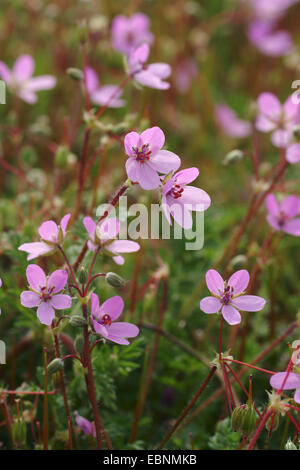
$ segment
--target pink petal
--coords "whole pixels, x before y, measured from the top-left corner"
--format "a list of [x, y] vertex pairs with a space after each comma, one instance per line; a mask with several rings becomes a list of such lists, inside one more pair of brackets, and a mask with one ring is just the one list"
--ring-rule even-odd
[[191, 183], [193, 181], [198, 177], [199, 173], [199, 172], [198, 168], [193, 167], [191, 168], [185, 169], [178, 172], [174, 175], [176, 182], [177, 183], [182, 185]]
[[171, 74], [172, 69], [171, 68], [169, 64], [165, 63], [153, 63], [148, 65], [147, 69], [150, 73], [155, 75], [162, 79], [168, 78]]
[[41, 300], [39, 295], [37, 293], [30, 291], [25, 291], [21, 293], [20, 302], [21, 300], [21, 305], [22, 305], [25, 307], [30, 308], [38, 306]]
[[240, 310], [252, 312], [259, 311], [263, 309], [266, 303], [265, 299], [261, 297], [252, 295], [243, 295], [241, 296], [233, 299], [231, 303]]
[[277, 125], [275, 125], [277, 124], [266, 117], [267, 116], [262, 115], [258, 115], [257, 119], [256, 117], [255, 125], [256, 129], [262, 132], [264, 132], [266, 133], [271, 131], [275, 129]]
[[165, 215], [166, 218], [170, 226], [171, 225], [172, 225], [171, 217], [168, 203], [167, 202], [166, 196], [163, 193], [162, 198], [162, 202], [161, 206]]
[[219, 295], [223, 293], [224, 289], [224, 281], [220, 274], [215, 270], [214, 269], [210, 269], [206, 274], [205, 279], [206, 277], [206, 282], [207, 286], [211, 293], [212, 293], [219, 296]]
[[147, 163], [139, 163], [139, 165], [137, 169], [137, 180], [141, 187], [146, 190], [150, 190], [158, 188], [160, 184], [160, 179], [156, 171], [151, 168]]
[[247, 121], [239, 119], [235, 112], [231, 108], [224, 104], [221, 104], [216, 107], [216, 118], [224, 133], [231, 137], [242, 138], [249, 136], [251, 132], [251, 123]]
[[114, 322], [108, 329], [109, 338], [111, 335], [116, 337], [125, 338], [130, 337], [128, 338], [135, 337], [139, 334], [139, 329], [136, 325], [126, 322]]
[[163, 132], [159, 127], [156, 126], [154, 127], [146, 129], [144, 132], [143, 131], [140, 137], [143, 144], [149, 144], [151, 149], [152, 155], [156, 154], [163, 146], [165, 142], [165, 136]]
[[282, 230], [282, 226], [281, 228], [278, 223], [278, 218], [272, 215], [273, 214], [268, 214], [268, 216], [266, 218], [268, 222], [273, 229], [277, 231]]
[[247, 287], [249, 283], [250, 278], [249, 274], [247, 270], [240, 270], [236, 272], [229, 278], [228, 283], [229, 286], [233, 287], [233, 291], [234, 295], [236, 295], [242, 293]]
[[99, 230], [101, 241], [109, 240], [114, 238], [118, 235], [120, 228], [120, 224], [117, 218], [109, 218], [102, 222], [99, 228]]
[[42, 90], [46, 90], [54, 88], [56, 84], [56, 79], [54, 76], [48, 75], [42, 75], [44, 76], [40, 76], [32, 78], [27, 82], [26, 83], [26, 91], [35, 92]]
[[39, 234], [41, 238], [41, 239], [49, 241], [55, 242], [57, 241], [58, 233], [58, 228], [57, 224], [53, 221], [45, 221], [39, 228]]
[[118, 108], [124, 106], [125, 102], [123, 99], [119, 99], [122, 93], [122, 90], [119, 90], [119, 87], [115, 85], [106, 85], [101, 87], [95, 91], [91, 95], [91, 100], [96, 104], [100, 106], [107, 106], [111, 108]]
[[135, 160], [137, 159], [133, 158], [128, 158], [125, 164], [127, 174], [131, 181], [136, 182], [138, 178], [138, 170], [140, 163]]
[[129, 253], [138, 251], [140, 249], [140, 245], [136, 242], [128, 240], [115, 240], [110, 244], [105, 246], [105, 249], [111, 252], [116, 254], [121, 253]]
[[58, 294], [54, 296], [53, 296], [50, 301], [51, 305], [56, 309], [60, 309], [58, 310], [70, 308], [72, 304], [72, 300], [70, 296], [68, 295], [62, 294]]
[[300, 236], [300, 218], [296, 218], [296, 219], [286, 222], [283, 227], [283, 231], [291, 235], [298, 236]]
[[99, 334], [107, 338], [108, 334], [107, 329], [102, 325], [96, 321], [92, 319], [92, 321], [93, 327], [97, 334]]
[[32, 104], [36, 103], [38, 98], [36, 94], [34, 92], [28, 91], [25, 89], [20, 89], [22, 90], [17, 93], [20, 98], [24, 101], [30, 104]]
[[282, 108], [281, 104], [277, 97], [274, 94], [267, 92], [260, 94], [257, 101], [260, 112], [271, 119], [276, 121], [280, 119]]
[[204, 297], [200, 302], [200, 308], [204, 313], [209, 314], [217, 313], [221, 308], [222, 306], [222, 304], [220, 300], [214, 297]]
[[95, 91], [98, 87], [99, 86], [99, 82], [97, 74], [93, 68], [91, 67], [86, 67], [85, 70], [85, 80], [87, 89], [90, 94]]
[[203, 190], [199, 188], [191, 186], [186, 186], [183, 191], [182, 195], [179, 199], [181, 204], [186, 204], [188, 210], [200, 211], [204, 211], [210, 206], [211, 202], [209, 195]]
[[119, 296], [114, 296], [104, 301], [100, 307], [100, 311], [101, 315], [103, 315], [107, 314], [111, 317], [112, 321], [116, 320], [121, 314], [123, 310], [124, 306], [124, 302], [122, 298]]
[[222, 309], [222, 314], [224, 318], [229, 325], [235, 325], [240, 323], [241, 321], [241, 316], [239, 312], [233, 307], [229, 305], [224, 305]]
[[300, 403], [300, 385], [299, 387], [296, 391], [294, 395], [294, 400], [296, 403]]
[[11, 78], [11, 72], [10, 70], [4, 62], [0, 61], [0, 77], [7, 83], [9, 83]]
[[291, 140], [291, 132], [287, 130], [279, 129], [275, 131], [274, 131], [271, 136], [271, 140], [274, 146], [278, 147], [279, 148], [285, 148], [290, 144]]
[[133, 152], [133, 148], [138, 147], [141, 145], [141, 141], [140, 136], [137, 132], [129, 132], [131, 133], [127, 133], [124, 139], [124, 145], [126, 153], [130, 158], [136, 154]]
[[98, 315], [100, 310], [99, 301], [98, 295], [94, 293], [92, 293], [91, 296], [91, 313], [95, 316], [97, 317]]
[[293, 101], [293, 95], [292, 95], [288, 97], [283, 106], [285, 119], [289, 121], [294, 121], [299, 113], [299, 104], [295, 104]]
[[47, 282], [45, 273], [44, 272], [39, 266], [34, 264], [29, 264], [26, 270], [26, 276], [29, 284], [32, 289], [38, 292], [40, 292], [40, 288], [46, 286], [46, 282]]
[[13, 67], [13, 71], [12, 71], [14, 76], [17, 80], [18, 82], [23, 81], [29, 79], [32, 75], [35, 67], [34, 60], [30, 55], [24, 54], [26, 55], [21, 55], [16, 61]]
[[272, 387], [278, 390], [280, 390], [286, 378], [286, 381], [284, 386], [284, 390], [288, 390], [295, 389], [300, 387], [300, 375], [297, 374], [291, 371], [287, 377], [287, 372], [280, 372], [273, 375], [270, 380], [270, 383]]
[[153, 156], [152, 154], [148, 164], [155, 170], [161, 173], [166, 174], [170, 172], [171, 170], [176, 171], [179, 167], [181, 163], [180, 159], [177, 155], [172, 152], [165, 150], [161, 150]]
[[67, 271], [63, 270], [55, 270], [50, 276], [48, 280], [48, 284], [47, 285], [49, 290], [53, 287], [52, 293], [56, 293], [61, 291], [65, 286], [67, 282], [68, 278], [68, 274]]
[[37, 315], [41, 323], [50, 326], [55, 316], [55, 313], [53, 307], [47, 302], [42, 302], [39, 306], [37, 310]]
[[119, 265], [123, 265], [125, 262], [125, 260], [123, 256], [113, 256], [113, 258], [112, 258], [115, 263]]
[[92, 434], [93, 430], [93, 426], [91, 422], [85, 418], [81, 416], [76, 412], [76, 423], [84, 433], [84, 434], [88, 435]]
[[118, 336], [109, 335], [105, 338], [108, 339], [113, 342], [121, 345], [128, 345], [130, 344], [129, 341], [123, 338], [118, 337]]
[[29, 253], [29, 255], [26, 260], [30, 260], [35, 258], [39, 256], [45, 255], [53, 250], [53, 247], [51, 247], [47, 244], [43, 242], [34, 242], [32, 243], [26, 243], [21, 245], [18, 249], [18, 250], [23, 251]]
[[96, 224], [91, 217], [86, 217], [83, 219], [83, 223], [89, 235], [93, 240], [94, 238], [96, 228]]
[[268, 194], [266, 198], [266, 205], [268, 212], [272, 215], [276, 217], [279, 215], [280, 208], [276, 198], [274, 194]]
[[65, 236], [66, 232], [66, 229], [68, 224], [71, 217], [71, 214], [67, 214], [61, 219], [60, 224], [60, 225]]
[[170, 84], [167, 82], [162, 81], [160, 78], [153, 74], [147, 69], [133, 75], [135, 79], [135, 80], [142, 85], [145, 86], [156, 89], [165, 90], [170, 88]]
[[169, 207], [170, 212], [176, 222], [182, 227], [187, 230], [191, 229], [193, 224], [193, 221], [191, 213], [188, 207], [185, 206], [184, 203], [181, 203], [180, 199], [175, 199], [169, 196], [167, 196], [167, 200]]
[[289, 196], [285, 198], [281, 204], [280, 209], [283, 213], [287, 215], [288, 217], [293, 218], [299, 214], [300, 210], [300, 198], [299, 198], [295, 196]]
[[286, 155], [286, 160], [290, 163], [292, 164], [297, 163], [300, 161], [300, 144], [294, 143], [296, 144], [292, 144], [287, 148]]
[[[143, 44], [137, 48], [137, 49], [130, 55], [129, 62], [132, 68], [133, 67], [140, 64], [144, 64], [148, 59], [150, 51], [150, 48], [148, 44]], [[131, 72], [135, 72], [134, 67]]]

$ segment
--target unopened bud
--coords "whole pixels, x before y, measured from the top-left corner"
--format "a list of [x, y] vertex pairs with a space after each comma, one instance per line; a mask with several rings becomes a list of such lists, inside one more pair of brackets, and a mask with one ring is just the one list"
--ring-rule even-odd
[[57, 166], [62, 167], [66, 167], [66, 166], [68, 162], [69, 149], [67, 146], [63, 146], [63, 145], [57, 148], [55, 155], [55, 162]]
[[296, 446], [292, 441], [290, 438], [289, 438], [285, 445], [285, 450], [298, 450]]
[[24, 421], [20, 419], [17, 419], [14, 423], [13, 421], [12, 429], [12, 433], [13, 441], [16, 446], [21, 446], [25, 444], [26, 440], [26, 433], [27, 435], [26, 425]]
[[77, 68], [71, 67], [66, 70], [67, 74], [74, 80], [78, 81], [82, 81], [84, 77], [84, 76], [83, 72], [79, 69]]
[[59, 389], [61, 384], [60, 373], [59, 371], [52, 374], [52, 381], [54, 389]]
[[245, 266], [247, 262], [247, 257], [244, 255], [241, 254], [236, 256], [231, 260], [230, 265], [231, 267], [236, 269], [241, 268]]
[[80, 353], [82, 353], [84, 348], [84, 340], [82, 336], [80, 335], [78, 335], [75, 339], [74, 344], [76, 352], [77, 350]]
[[126, 284], [126, 282], [122, 277], [115, 273], [111, 272], [108, 272], [105, 277], [105, 281], [111, 286], [117, 288], [121, 288], [125, 286]]
[[233, 150], [227, 154], [226, 155], [223, 161], [223, 165], [234, 164], [242, 160], [244, 156], [244, 152], [238, 149], [234, 149], [236, 150]]
[[86, 284], [86, 283], [88, 279], [88, 273], [85, 267], [84, 266], [80, 266], [79, 271], [78, 278], [81, 284]]
[[79, 315], [72, 315], [69, 322], [73, 327], [82, 327], [86, 325], [87, 323], [87, 322], [83, 316]]
[[257, 417], [255, 409], [252, 404], [245, 404], [234, 408], [231, 418], [232, 428], [236, 431], [240, 431], [243, 436], [247, 437], [251, 435], [255, 428]]
[[50, 362], [47, 367], [47, 371], [48, 375], [51, 375], [63, 369], [64, 365], [63, 361], [59, 358], [56, 358]]

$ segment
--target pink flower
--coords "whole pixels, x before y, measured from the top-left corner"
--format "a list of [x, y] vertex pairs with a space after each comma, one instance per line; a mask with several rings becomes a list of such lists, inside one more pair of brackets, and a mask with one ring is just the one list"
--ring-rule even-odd
[[241, 316], [238, 310], [254, 312], [264, 308], [266, 301], [262, 297], [251, 295], [244, 295], [244, 292], [248, 285], [250, 277], [247, 270], [240, 270], [236, 272], [229, 278], [228, 282], [224, 281], [220, 274], [215, 270], [212, 269], [206, 272], [206, 284], [213, 296], [203, 298], [200, 302], [200, 308], [204, 313], [209, 314], [217, 313], [221, 310], [224, 319], [231, 325], [235, 325], [241, 323]]
[[291, 95], [286, 101], [283, 106], [281, 104], [277, 97], [271, 93], [266, 92], [259, 95], [257, 104], [258, 104], [259, 113], [256, 120], [255, 125], [258, 130], [262, 132], [272, 132], [271, 139], [272, 143], [277, 147], [287, 148], [292, 143], [293, 129], [296, 124], [298, 124], [300, 115], [299, 110], [299, 106], [293, 103]]
[[143, 43], [153, 43], [153, 36], [149, 30], [150, 26], [149, 18], [144, 13], [136, 13], [128, 18], [125, 16], [119, 15], [114, 18], [112, 22], [112, 27], [111, 31], [112, 35], [112, 45], [115, 50], [124, 54], [128, 55], [135, 49]]
[[124, 106], [125, 102], [124, 100], [120, 98], [122, 94], [122, 90], [118, 90], [119, 87], [115, 85], [105, 85], [100, 87], [98, 77], [95, 71], [90, 67], [86, 67], [86, 86], [92, 102], [100, 106], [108, 105], [108, 107], [114, 108], [118, 108]]
[[59, 226], [52, 220], [44, 222], [39, 228], [39, 234], [41, 238], [40, 242], [27, 243], [23, 244], [18, 248], [20, 251], [24, 251], [29, 254], [27, 260], [33, 259], [39, 256], [42, 256], [52, 254], [56, 251], [58, 243], [59, 245], [63, 244], [66, 234], [66, 229], [71, 216], [71, 214], [66, 214], [61, 220]]
[[231, 108], [224, 104], [221, 104], [216, 107], [216, 118], [224, 133], [230, 137], [237, 138], [243, 138], [248, 137], [251, 133], [251, 123], [247, 121], [239, 119], [236, 114]]
[[209, 195], [202, 189], [192, 186], [186, 186], [197, 178], [199, 174], [199, 170], [196, 168], [190, 168], [188, 169], [182, 170], [173, 175], [170, 180], [165, 183], [162, 190], [162, 208], [169, 223], [171, 226], [171, 215], [177, 223], [186, 229], [192, 228], [193, 221], [192, 216], [190, 211], [205, 211], [210, 205], [211, 201]]
[[21, 55], [16, 61], [13, 67], [12, 71], [0, 60], [0, 76], [15, 93], [23, 100], [28, 103], [32, 104], [36, 102], [37, 98], [36, 92], [53, 88], [56, 84], [56, 78], [51, 75], [44, 75], [36, 77], [32, 77], [35, 65], [34, 59], [29, 55]]
[[168, 89], [170, 86], [170, 84], [163, 80], [170, 76], [171, 72], [171, 68], [169, 64], [163, 63], [154, 63], [147, 65], [145, 64], [148, 59], [150, 51], [148, 44], [143, 44], [135, 50], [130, 53], [129, 60], [129, 67], [130, 73], [133, 77], [135, 81], [142, 85], [152, 88], [164, 90]]
[[296, 373], [292, 372], [290, 372], [287, 377], [287, 373], [286, 371], [284, 372], [280, 372], [273, 375], [272, 376], [270, 380], [270, 383], [272, 387], [278, 390], [282, 389], [283, 382], [284, 384], [283, 390], [289, 390], [296, 389], [296, 391], [294, 395], [294, 400], [296, 403], [300, 403], [300, 375]]
[[76, 423], [79, 427], [84, 433], [86, 435], [91, 435], [94, 437], [96, 437], [96, 431], [94, 423], [91, 422], [87, 419], [79, 415], [77, 411], [75, 413], [76, 418], [75, 416]]
[[269, 194], [266, 199], [266, 206], [268, 211], [267, 220], [270, 225], [277, 231], [281, 230], [291, 235], [300, 236], [300, 217], [295, 217], [300, 214], [300, 198], [293, 196], [289, 196], [285, 198], [281, 204], [278, 203], [274, 194]]
[[138, 327], [130, 323], [124, 322], [114, 322], [118, 319], [122, 312], [124, 307], [124, 302], [120, 296], [115, 296], [108, 299], [99, 306], [99, 297], [93, 293], [91, 295], [91, 319], [94, 330], [105, 338], [113, 342], [124, 345], [128, 345], [130, 343], [124, 338], [129, 338], [136, 337], [139, 333]]
[[300, 144], [294, 143], [290, 145], [289, 145], [286, 151], [286, 159], [291, 165], [300, 161]]
[[113, 260], [120, 265], [124, 264], [125, 260], [119, 253], [126, 253], [135, 252], [140, 249], [140, 245], [136, 242], [128, 240], [114, 240], [117, 236], [120, 230], [120, 225], [117, 218], [110, 218], [106, 220], [98, 225], [89, 217], [84, 217], [83, 223], [89, 235], [88, 247], [92, 252], [98, 246], [108, 254], [113, 256]]
[[128, 177], [134, 182], [138, 182], [143, 189], [148, 190], [159, 188], [160, 183], [160, 178], [158, 173], [166, 174], [171, 171], [175, 171], [179, 168], [181, 161], [179, 157], [172, 152], [165, 150], [161, 150], [165, 142], [165, 137], [163, 131], [158, 127], [153, 127], [146, 130], [139, 135], [137, 132], [130, 132], [125, 136], [124, 143], [126, 153], [129, 157], [126, 163], [126, 169]]
[[291, 36], [289, 32], [282, 30], [274, 31], [275, 25], [273, 21], [260, 20], [256, 20], [250, 23], [247, 33], [249, 39], [251, 43], [255, 46], [264, 54], [272, 57], [276, 57], [285, 55], [291, 52], [293, 48], [293, 44]]
[[256, 16], [260, 18], [269, 20], [273, 19], [279, 19], [285, 12], [288, 8], [295, 4], [299, 2], [299, 0], [248, 0], [248, 2]]
[[72, 299], [69, 295], [59, 294], [57, 293], [63, 290], [67, 282], [68, 274], [65, 270], [56, 270], [47, 278], [43, 270], [38, 265], [30, 264], [26, 270], [26, 276], [31, 290], [22, 292], [20, 298], [22, 306], [29, 308], [37, 307], [37, 315], [41, 323], [50, 326], [55, 316], [54, 308], [59, 310], [70, 308], [72, 303]]
[[178, 91], [183, 94], [187, 93], [190, 88], [192, 82], [195, 77], [197, 77], [198, 72], [197, 63], [193, 60], [188, 58], [180, 62], [176, 68], [175, 80], [175, 84]]

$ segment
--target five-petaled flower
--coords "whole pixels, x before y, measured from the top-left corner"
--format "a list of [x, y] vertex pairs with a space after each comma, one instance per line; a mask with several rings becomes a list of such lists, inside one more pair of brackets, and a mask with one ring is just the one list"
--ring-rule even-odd
[[239, 270], [232, 275], [227, 282], [223, 280], [220, 274], [215, 270], [212, 269], [206, 272], [206, 284], [213, 296], [203, 298], [200, 302], [200, 308], [204, 313], [209, 314], [217, 313], [221, 311], [224, 319], [231, 325], [239, 324], [241, 321], [241, 316], [238, 310], [254, 312], [264, 308], [266, 301], [262, 297], [251, 295], [244, 295], [244, 292], [248, 285], [250, 277], [247, 270]]
[[72, 298], [68, 295], [58, 293], [64, 289], [68, 278], [68, 273], [63, 270], [56, 270], [48, 277], [46, 277], [45, 273], [38, 265], [30, 264], [26, 270], [26, 276], [31, 290], [22, 292], [20, 298], [22, 306], [29, 308], [37, 307], [37, 315], [41, 323], [50, 326], [55, 316], [54, 308], [60, 310], [70, 308], [72, 303]]
[[300, 403], [300, 374], [284, 371], [286, 372], [280, 372], [275, 374], [271, 376], [270, 382], [271, 386], [277, 390], [289, 390], [296, 389], [294, 396], [294, 401], [298, 403]]
[[120, 265], [124, 264], [125, 260], [119, 253], [126, 253], [135, 252], [140, 249], [140, 245], [136, 242], [129, 240], [115, 240], [120, 230], [120, 224], [117, 218], [110, 218], [97, 225], [91, 217], [84, 217], [83, 223], [89, 235], [88, 248], [92, 251], [99, 247], [112, 257], [115, 262]]
[[169, 88], [170, 84], [164, 80], [170, 76], [171, 72], [171, 68], [169, 64], [165, 63], [154, 63], [146, 65], [149, 56], [150, 50], [148, 44], [143, 44], [132, 52], [129, 57], [128, 63], [129, 67], [129, 71], [135, 81], [144, 86], [150, 87], [151, 88], [165, 90]]
[[58, 245], [62, 245], [66, 235], [66, 229], [71, 216], [71, 214], [66, 214], [61, 220], [59, 226], [52, 220], [42, 223], [38, 230], [41, 238], [41, 242], [35, 242], [22, 244], [18, 249], [21, 251], [24, 251], [28, 253], [27, 261], [40, 256], [53, 254], [56, 250]]
[[112, 45], [115, 50], [124, 54], [128, 55], [139, 46], [143, 43], [153, 43], [153, 35], [149, 30], [150, 26], [150, 22], [148, 17], [144, 14], [139, 12], [128, 18], [123, 15], [118, 15], [113, 19], [111, 31], [112, 35]]
[[91, 295], [91, 321], [95, 332], [101, 335], [105, 338], [113, 342], [124, 345], [128, 345], [129, 343], [126, 338], [136, 337], [139, 333], [138, 327], [133, 324], [125, 322], [114, 322], [118, 319], [122, 312], [124, 307], [124, 302], [120, 296], [115, 296], [108, 299], [99, 306], [99, 297], [93, 293]]
[[105, 106], [113, 108], [118, 108], [124, 106], [125, 102], [122, 98], [121, 100], [122, 90], [116, 85], [106, 85], [100, 86], [97, 74], [91, 67], [86, 67], [85, 72], [85, 77], [87, 90], [90, 96], [92, 102], [100, 106]]
[[300, 236], [300, 217], [295, 217], [300, 214], [300, 198], [293, 196], [289, 196], [284, 199], [280, 205], [278, 202], [274, 194], [269, 194], [266, 199], [266, 206], [268, 211], [267, 220], [270, 225], [277, 231], [281, 230], [291, 235]]
[[186, 186], [197, 178], [199, 174], [199, 170], [196, 168], [189, 168], [178, 172], [169, 179], [163, 186], [162, 191], [162, 209], [170, 225], [171, 223], [171, 215], [177, 223], [186, 229], [192, 228], [193, 221], [192, 216], [190, 211], [205, 211], [210, 205], [211, 201], [209, 195], [202, 189], [192, 186]]
[[96, 429], [94, 423], [89, 421], [89, 420], [80, 415], [79, 415], [77, 411], [75, 411], [75, 417], [76, 423], [86, 436], [87, 435], [91, 435], [94, 437], [96, 437]]
[[257, 103], [258, 105], [259, 113], [256, 120], [255, 125], [258, 130], [262, 132], [272, 132], [271, 136], [271, 140], [274, 146], [282, 148], [287, 148], [291, 145], [294, 145], [292, 141], [293, 135], [293, 130], [295, 125], [299, 124], [300, 120], [300, 107], [293, 102], [292, 96], [289, 97], [282, 106], [277, 97], [271, 93], [266, 92], [259, 95]]
[[8, 87], [24, 101], [30, 104], [34, 104], [37, 100], [36, 91], [52, 89], [56, 84], [56, 78], [51, 75], [45, 75], [34, 77], [32, 77], [34, 71], [35, 63], [33, 57], [27, 54], [25, 55], [21, 55], [16, 61], [11, 71], [6, 64], [0, 61], [0, 77], [7, 83]]
[[165, 142], [165, 136], [163, 132], [159, 127], [155, 126], [146, 130], [139, 135], [137, 132], [131, 132], [126, 135], [124, 141], [125, 151], [129, 157], [126, 163], [126, 169], [128, 177], [134, 182], [138, 182], [143, 189], [150, 190], [158, 188], [161, 182], [160, 178], [158, 173], [165, 174], [178, 169], [181, 163], [180, 158], [172, 152], [162, 149]]

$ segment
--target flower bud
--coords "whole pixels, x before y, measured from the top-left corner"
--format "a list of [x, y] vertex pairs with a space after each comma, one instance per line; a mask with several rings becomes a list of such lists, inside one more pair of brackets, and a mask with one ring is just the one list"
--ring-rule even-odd
[[78, 278], [80, 283], [85, 285], [88, 279], [88, 273], [85, 267], [84, 266], [80, 266], [79, 271]]
[[242, 160], [244, 156], [244, 152], [238, 149], [234, 149], [236, 150], [233, 150], [227, 154], [226, 155], [223, 161], [223, 165], [234, 164]]
[[57, 166], [62, 167], [66, 167], [68, 160], [69, 150], [67, 146], [64, 146], [62, 145], [58, 147], [55, 154], [55, 162]]
[[252, 404], [244, 404], [234, 409], [231, 418], [232, 427], [234, 431], [240, 431], [243, 436], [247, 437], [251, 435], [255, 428], [257, 417], [255, 409]]
[[72, 315], [69, 322], [72, 326], [77, 327], [82, 327], [86, 325], [87, 323], [87, 322], [83, 316], [79, 315]]
[[126, 281], [120, 276], [115, 273], [111, 272], [108, 272], [105, 277], [105, 281], [111, 286], [117, 288], [121, 288], [125, 286], [126, 285]]
[[75, 339], [74, 344], [76, 352], [77, 350], [80, 353], [82, 353], [84, 348], [84, 340], [82, 336], [83, 335], [78, 335]]
[[289, 438], [285, 445], [285, 450], [298, 450], [296, 446], [292, 441], [290, 438]]
[[25, 444], [26, 440], [26, 433], [27, 435], [26, 425], [24, 421], [20, 419], [17, 419], [17, 420], [13, 422], [12, 429], [12, 435], [14, 444], [19, 447]]
[[74, 80], [78, 81], [82, 81], [84, 77], [84, 76], [83, 72], [79, 69], [77, 68], [71, 67], [66, 70], [67, 74]]
[[56, 358], [50, 362], [47, 367], [47, 371], [48, 375], [51, 375], [63, 369], [64, 365], [63, 361], [59, 358]]
[[60, 373], [58, 372], [56, 372], [52, 374], [52, 381], [54, 389], [59, 389], [61, 385]]

